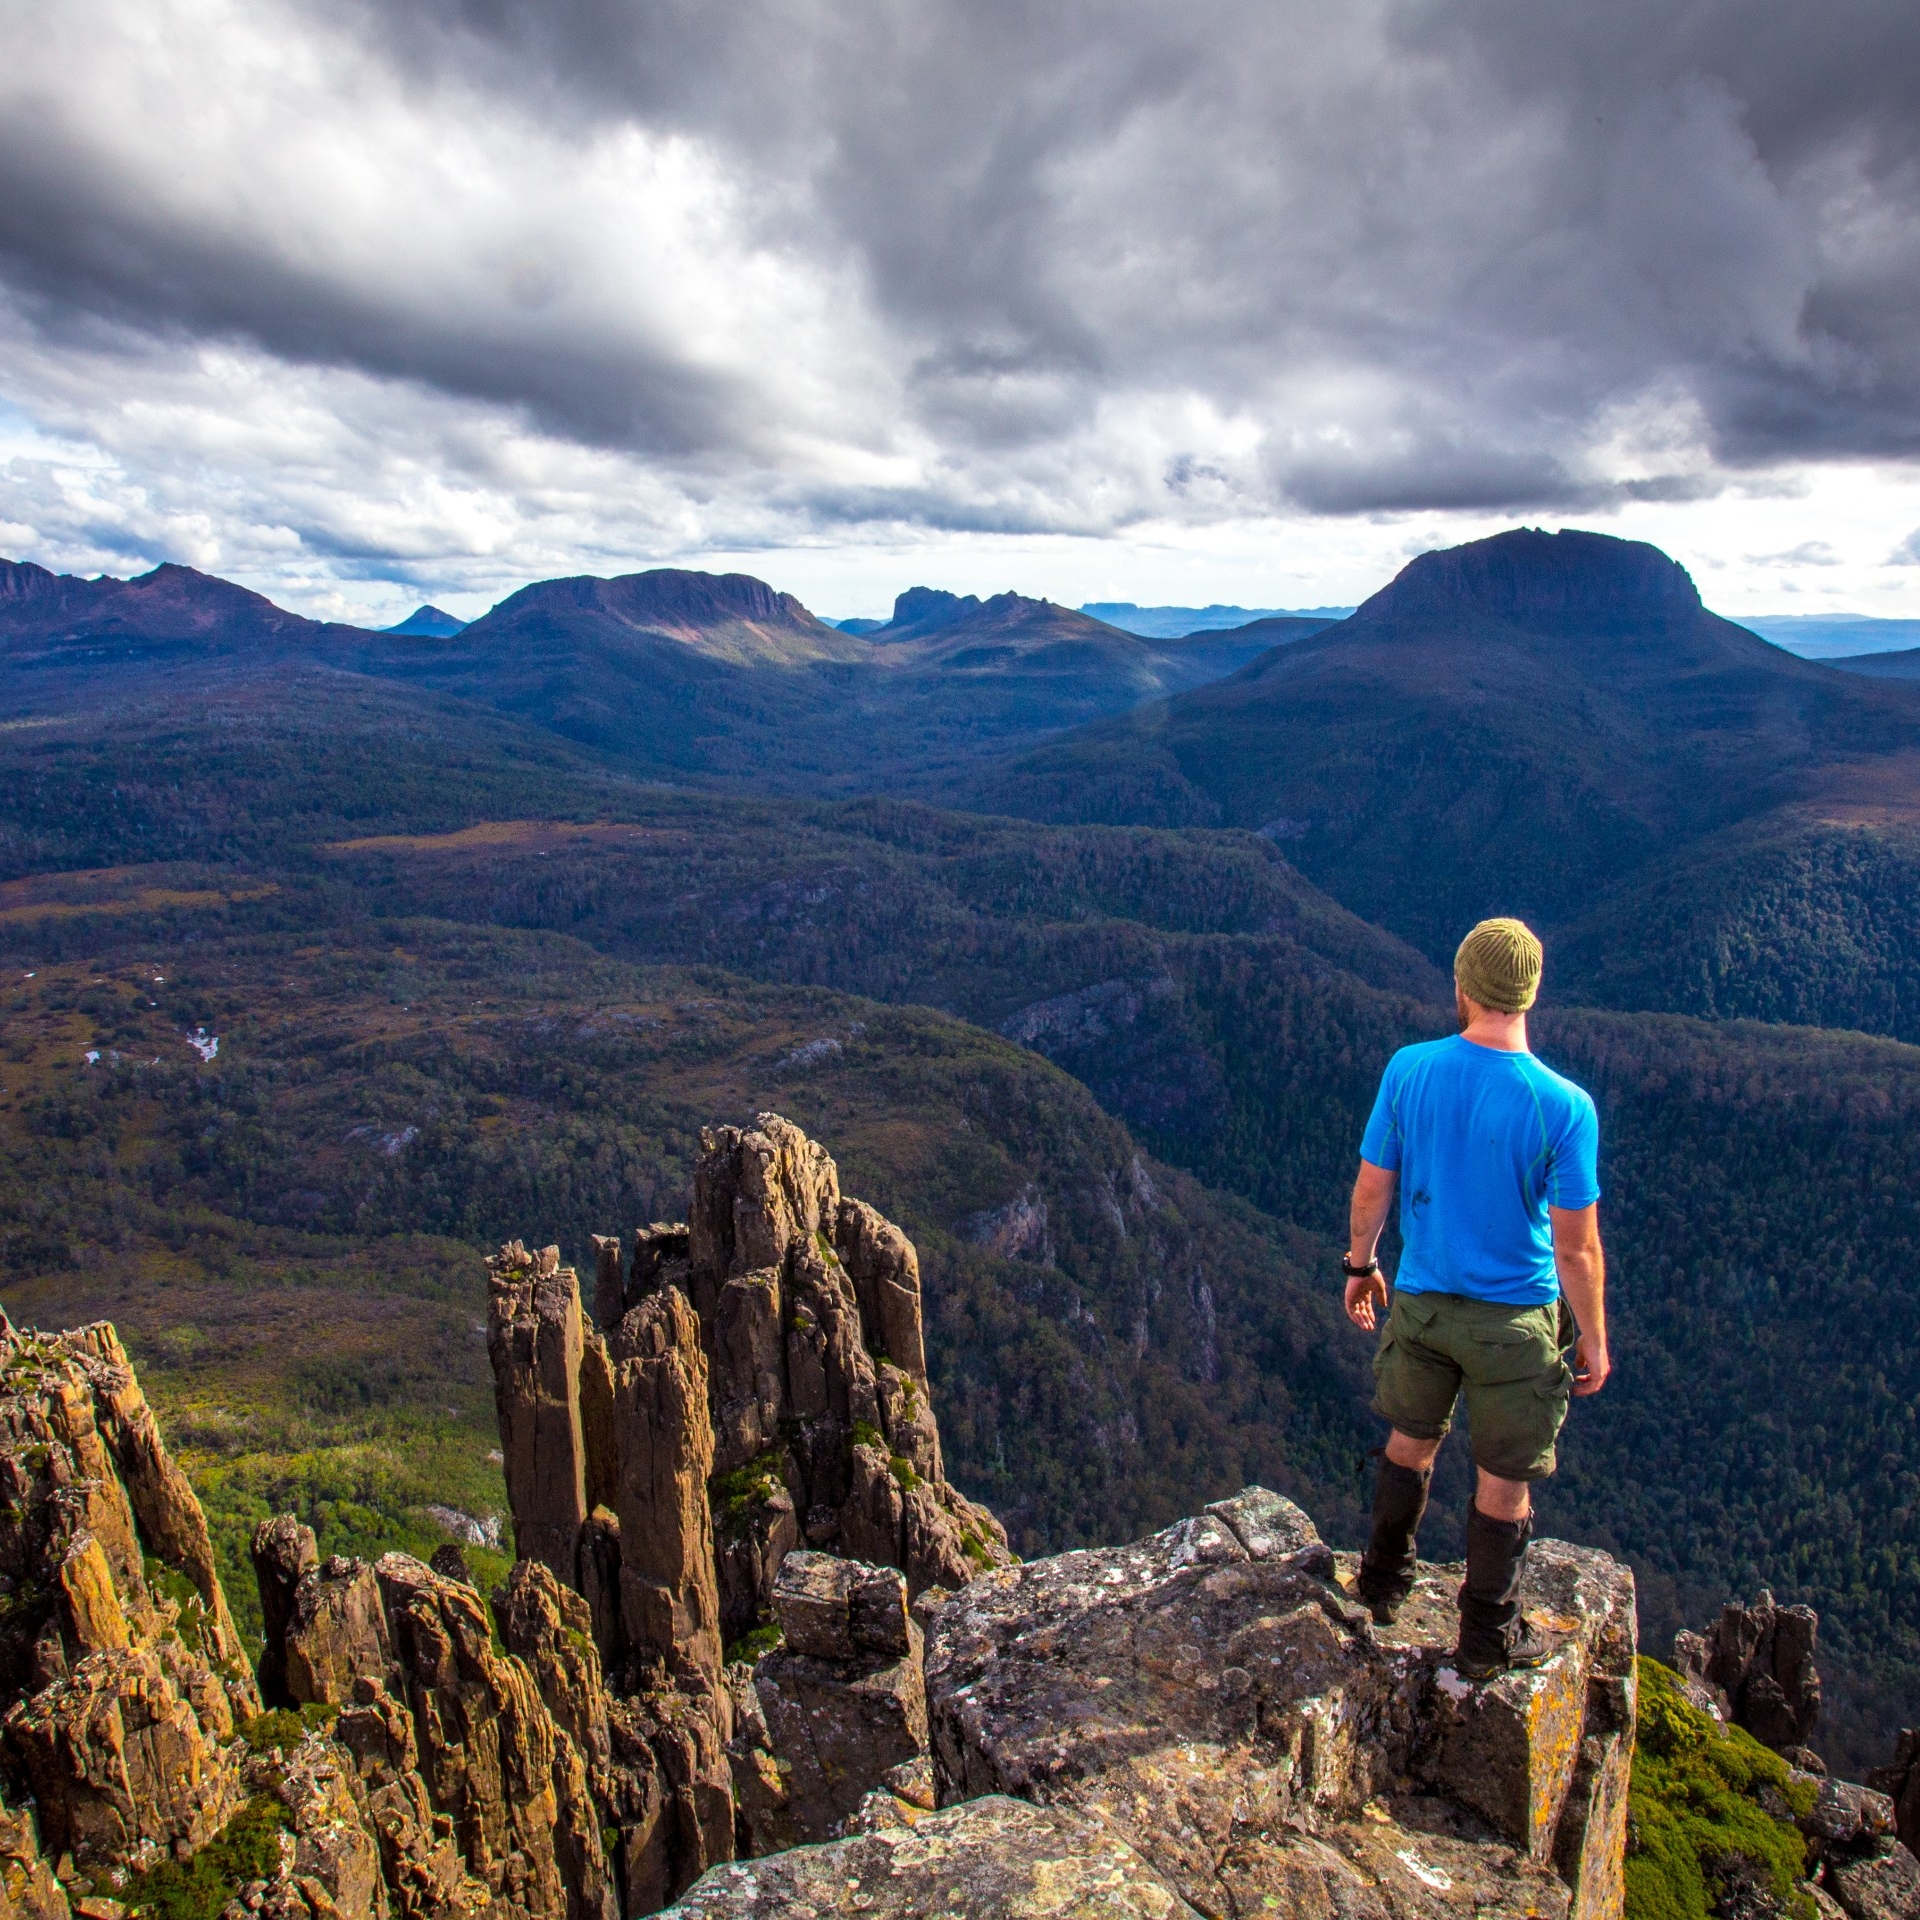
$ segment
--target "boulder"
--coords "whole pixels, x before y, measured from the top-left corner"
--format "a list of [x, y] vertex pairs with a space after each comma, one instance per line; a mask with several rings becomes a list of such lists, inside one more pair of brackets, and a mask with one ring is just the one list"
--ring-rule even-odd
[[805, 1551], [788, 1556], [775, 1587], [774, 1608], [786, 1644], [760, 1658], [751, 1685], [780, 1787], [776, 1808], [782, 1829], [808, 1842], [842, 1833], [868, 1795], [909, 1781], [928, 1758], [928, 1732], [920, 1629], [908, 1618], [904, 1577], [895, 1569], [861, 1565]]
[[1824, 1858], [1884, 1851], [1896, 1836], [1893, 1803], [1882, 1793], [1859, 1785], [1796, 1771], [1792, 1779], [1813, 1795], [1810, 1809], [1793, 1817], [1813, 1850]]
[[1197, 1920], [1193, 1910], [1124, 1839], [1099, 1821], [1001, 1796], [988, 1796], [916, 1821], [717, 1869], [704, 1877], [664, 1920], [775, 1920], [857, 1913], [875, 1920], [1011, 1920], [1044, 1920]]
[[1115, 1831], [1193, 1906], [1208, 1914], [1357, 1907], [1426, 1913], [1439, 1905], [1592, 1919], [1618, 1914], [1635, 1696], [1632, 1576], [1603, 1554], [1551, 1541], [1535, 1542], [1522, 1600], [1557, 1644], [1544, 1668], [1471, 1686], [1451, 1666], [1460, 1569], [1425, 1568], [1394, 1630], [1380, 1631], [1335, 1582], [1336, 1563], [1297, 1508], [1257, 1488], [1133, 1547], [1070, 1554], [977, 1578], [934, 1612], [926, 1671], [934, 1761], [943, 1803], [1001, 1792], [1072, 1812]]
[[1828, 1863], [1821, 1884], [1851, 1920], [1913, 1920], [1920, 1915], [1920, 1860], [1903, 1844], [1896, 1844], [1887, 1852]]
[[905, 1582], [894, 1568], [861, 1564], [814, 1552], [797, 1552], [787, 1557], [774, 1587], [774, 1611], [789, 1651], [831, 1661], [855, 1661], [865, 1654], [893, 1659], [910, 1652], [911, 1623], [907, 1614]]
[[1887, 1766], [1875, 1769], [1869, 1774], [1868, 1785], [1888, 1796], [1893, 1806], [1898, 1837], [1910, 1850], [1920, 1853], [1920, 1729], [1905, 1729], [1898, 1736], [1893, 1757]]

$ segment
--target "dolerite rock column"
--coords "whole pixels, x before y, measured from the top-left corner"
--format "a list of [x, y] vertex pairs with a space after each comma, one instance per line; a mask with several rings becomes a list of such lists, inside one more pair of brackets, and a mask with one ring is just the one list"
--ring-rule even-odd
[[1888, 1797], [1893, 1806], [1899, 1839], [1911, 1850], [1920, 1855], [1920, 1729], [1904, 1729], [1898, 1735], [1892, 1762], [1868, 1775], [1868, 1784]]
[[786, 1551], [798, 1543], [903, 1570], [911, 1592], [961, 1585], [983, 1567], [1008, 1564], [1004, 1532], [990, 1513], [968, 1501], [946, 1482], [926, 1371], [918, 1261], [907, 1237], [870, 1207], [842, 1195], [832, 1157], [783, 1118], [766, 1112], [749, 1127], [708, 1130], [695, 1168], [688, 1236], [688, 1284], [711, 1365], [716, 1479], [728, 1489], [718, 1544], [725, 1633], [730, 1640], [771, 1615], [773, 1578]]
[[494, 1375], [497, 1415], [518, 1557], [541, 1560], [563, 1583], [575, 1584], [580, 1533], [589, 1511], [580, 1385], [584, 1332], [576, 1273], [560, 1266], [556, 1246], [531, 1253], [518, 1241], [508, 1243], [488, 1263], [490, 1278], [488, 1345]]
[[676, 1288], [667, 1288], [645, 1299], [625, 1316], [609, 1341], [614, 1432], [617, 1436], [621, 1622], [640, 1684], [670, 1684], [704, 1697], [720, 1695], [720, 1621], [707, 1484], [713, 1461], [706, 1361], [693, 1308]]
[[[35, 1815], [7, 1814], [7, 1845], [26, 1899], [41, 1882], [31, 1858], [71, 1852], [83, 1877], [143, 1865], [167, 1852], [191, 1852], [213, 1837], [246, 1796], [233, 1737], [237, 1721], [259, 1711], [259, 1696], [215, 1571], [206, 1521], [187, 1481], [169, 1455], [114, 1330], [104, 1323], [57, 1336], [0, 1328], [0, 1567], [7, 1603], [0, 1617], [0, 1732], [10, 1777], [31, 1787]], [[184, 1598], [169, 1598], [147, 1579], [149, 1559], [185, 1583]]]
[[1729, 1602], [1705, 1636], [1684, 1632], [1674, 1639], [1675, 1664], [1683, 1675], [1715, 1693], [1725, 1716], [1767, 1745], [1797, 1760], [1808, 1759], [1807, 1746], [1821, 1713], [1821, 1680], [1815, 1663], [1818, 1617], [1811, 1607], [1775, 1605], [1771, 1592], [1763, 1589], [1752, 1607]]
[[262, 1606], [265, 1645], [258, 1671], [263, 1700], [268, 1708], [284, 1708], [296, 1704], [287, 1682], [285, 1662], [287, 1637], [302, 1579], [318, 1566], [317, 1544], [312, 1530], [286, 1514], [261, 1523], [250, 1542], [250, 1557]]

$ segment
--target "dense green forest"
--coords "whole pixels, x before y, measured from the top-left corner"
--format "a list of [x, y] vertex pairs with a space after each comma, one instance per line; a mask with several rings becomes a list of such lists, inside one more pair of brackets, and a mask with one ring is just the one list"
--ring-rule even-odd
[[[1364, 1502], [1366, 1346], [1338, 1320], [1332, 1266], [1360, 1122], [1387, 1054], [1448, 1024], [1445, 974], [1302, 877], [1291, 832], [1050, 826], [886, 800], [765, 802], [648, 786], [547, 732], [341, 674], [230, 683], [0, 731], [0, 960], [12, 974], [1, 1090], [0, 1299], [45, 1322], [109, 1312], [124, 1325], [232, 1551], [249, 1516], [292, 1501], [336, 1544], [439, 1538], [429, 1510], [500, 1511], [478, 1319], [481, 1249], [512, 1233], [565, 1246], [673, 1208], [700, 1125], [773, 1106], [812, 1130], [923, 1245], [941, 1414], [957, 1479], [1001, 1510], [1025, 1550], [1126, 1536], [1253, 1477], [1295, 1493], [1345, 1542]], [[1858, 1769], [1920, 1712], [1915, 1454], [1915, 1053], [1893, 1042], [1764, 1021], [1844, 1018], [1903, 1031], [1912, 999], [1904, 831], [1880, 819], [1798, 816], [1790, 835], [1770, 815], [1553, 940], [1537, 1046], [1600, 1099], [1620, 1370], [1604, 1397], [1577, 1410], [1545, 1523], [1624, 1552], [1639, 1572], [1649, 1648], [1761, 1583], [1823, 1611], [1832, 1753]], [[1466, 1468], [1450, 1448], [1427, 1541], [1456, 1549]], [[204, 1065], [184, 1039], [202, 1025], [223, 1043]]]

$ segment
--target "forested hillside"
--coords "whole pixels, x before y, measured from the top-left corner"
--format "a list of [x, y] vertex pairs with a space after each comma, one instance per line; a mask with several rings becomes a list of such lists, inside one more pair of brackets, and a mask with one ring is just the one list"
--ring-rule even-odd
[[[246, 1526], [291, 1501], [337, 1546], [436, 1537], [431, 1508], [502, 1512], [486, 1404], [483, 1249], [519, 1236], [591, 1265], [589, 1237], [678, 1209], [701, 1125], [773, 1107], [833, 1144], [849, 1187], [907, 1225], [922, 1249], [941, 1423], [956, 1480], [992, 1501], [1027, 1552], [1135, 1535], [1252, 1478], [1300, 1491], [1354, 1524], [1364, 1348], [1347, 1338], [1308, 1239], [1145, 1158], [1078, 1085], [1029, 1053], [954, 1020], [814, 990], [759, 988], [732, 975], [629, 968], [566, 940], [409, 921], [326, 923], [320, 902], [287, 894], [86, 917], [87, 958], [18, 969], [8, 995], [0, 1238], [8, 1310], [34, 1320], [111, 1314], [129, 1336], [215, 1510], [235, 1573]], [[186, 1044], [191, 1033], [220, 1041], [212, 1060]]]
[[1653, 548], [1590, 534], [1519, 531], [1417, 559], [1348, 621], [1276, 651], [1220, 682], [1081, 730], [980, 771], [950, 791], [959, 802], [1040, 820], [1247, 828], [1271, 835], [1303, 873], [1352, 909], [1443, 961], [1462, 928], [1488, 912], [1511, 911], [1567, 936], [1562, 986], [1611, 1004], [1914, 1032], [1914, 1008], [1900, 953], [1906, 901], [1920, 892], [1912, 829], [1920, 814], [1920, 690], [1799, 659], [1705, 610], [1686, 572]]
[[[690, 792], [634, 780], [613, 755], [440, 694], [312, 666], [213, 673], [203, 662], [106, 702], [16, 714], [0, 732], [0, 959], [12, 971], [0, 1117], [8, 1147], [0, 1236], [7, 1307], [49, 1321], [109, 1311], [127, 1327], [233, 1547], [246, 1516], [292, 1500], [336, 1543], [415, 1542], [500, 1500], [474, 1421], [485, 1381], [472, 1331], [481, 1250], [510, 1233], [566, 1247], [672, 1207], [698, 1125], [775, 1106], [827, 1142], [850, 1181], [921, 1239], [952, 1471], [1034, 1547], [1125, 1536], [1252, 1477], [1297, 1492], [1347, 1540], [1363, 1493], [1367, 1343], [1339, 1322], [1333, 1261], [1361, 1120], [1386, 1056], [1451, 1020], [1444, 968], [1301, 872], [1316, 843], [1288, 818], [1263, 829], [1044, 824], [875, 797], [838, 802]], [[1913, 865], [1898, 754], [1822, 764], [1883, 798], [1768, 800], [1779, 760], [1684, 799], [1701, 825], [1738, 790], [1768, 807], [1661, 849], [1616, 815], [1580, 859], [1634, 862], [1552, 928], [1538, 1048], [1600, 1099], [1620, 1370], [1604, 1397], [1578, 1408], [1545, 1522], [1631, 1557], [1654, 1641], [1761, 1582], [1824, 1613], [1835, 1754], [1858, 1767], [1920, 1713], [1920, 1539], [1914, 1520], [1916, 1094], [1920, 1051], [1820, 1025], [1915, 1033]], [[1796, 718], [1776, 704], [1741, 744], [1813, 739], [1826, 682]], [[1466, 1478], [1448, 1453], [1429, 1545], [1455, 1548]], [[1550, 869], [1567, 843], [1518, 817], [1501, 829]], [[1652, 792], [1648, 767], [1555, 820]], [[1707, 710], [1752, 664], [1728, 680], [1710, 660], [1688, 697]]]

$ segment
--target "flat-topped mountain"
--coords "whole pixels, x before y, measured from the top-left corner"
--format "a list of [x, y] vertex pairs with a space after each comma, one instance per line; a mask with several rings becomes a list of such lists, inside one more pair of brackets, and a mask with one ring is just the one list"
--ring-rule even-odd
[[971, 803], [1041, 819], [1253, 827], [1280, 839], [1292, 861], [1346, 904], [1439, 957], [1482, 912], [1511, 911], [1560, 927], [1593, 910], [1601, 890], [1792, 805], [1816, 809], [1793, 828], [1816, 835], [1871, 808], [1881, 824], [1920, 812], [1920, 696], [1790, 655], [1705, 609], [1686, 571], [1651, 546], [1586, 533], [1519, 531], [1417, 559], [1348, 620], [1266, 654], [1237, 674], [1043, 746], [967, 787]]
[[537, 582], [514, 593], [464, 630], [464, 637], [477, 648], [519, 642], [536, 635], [561, 635], [575, 643], [627, 634], [667, 637], [711, 658], [738, 663], [791, 665], [817, 660], [860, 661], [867, 650], [812, 615], [794, 596], [778, 592], [752, 575], [716, 575], [677, 569], [658, 569], [613, 578], [581, 576]]

